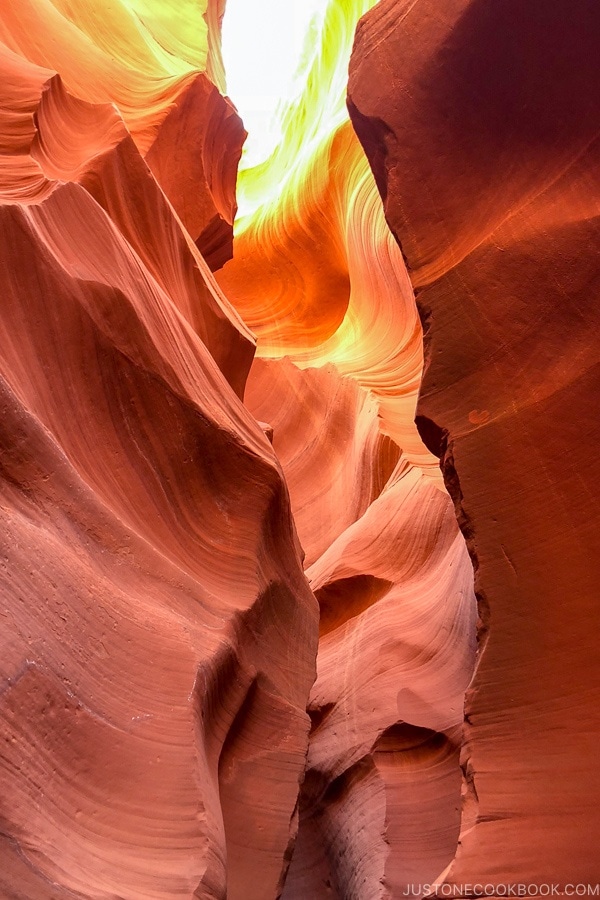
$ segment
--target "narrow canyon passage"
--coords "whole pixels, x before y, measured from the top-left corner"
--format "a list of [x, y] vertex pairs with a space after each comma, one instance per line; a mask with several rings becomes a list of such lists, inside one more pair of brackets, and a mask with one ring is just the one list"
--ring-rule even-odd
[[[283, 897], [299, 900], [309, 897], [374, 898], [395, 896], [433, 881], [453, 859], [459, 837], [461, 802], [460, 754], [465, 690], [473, 674], [476, 650], [476, 611], [472, 567], [436, 459], [425, 448], [415, 426], [415, 410], [423, 366], [422, 333], [411, 284], [398, 245], [389, 230], [373, 175], [346, 111], [347, 72], [356, 22], [374, 3], [332, 0], [315, 13], [290, 100], [281, 98], [270, 129], [271, 143], [258, 161], [260, 134], [249, 146], [250, 162], [243, 155], [238, 176], [238, 214], [232, 258], [216, 274], [219, 285], [257, 337], [257, 353], [246, 384], [245, 403], [258, 421], [268, 423], [289, 490], [309, 582], [319, 602], [321, 619], [316, 681], [310, 696], [311, 729], [306, 778], [301, 794], [299, 836]], [[244, 45], [244, 30], [234, 41], [234, 3], [225, 15], [227, 63], [248, 71], [257, 56], [283, 40], [272, 23], [260, 45]], [[270, 71], [264, 83], [277, 84], [277, 72]], [[243, 96], [248, 105], [265, 99]]]
[[597, 650], [600, 512], [597, 471], [600, 383], [600, 5], [594, 0], [81, 0], [17, 0], [0, 6], [0, 900], [416, 900], [436, 880], [442, 896], [598, 896], [600, 660]]

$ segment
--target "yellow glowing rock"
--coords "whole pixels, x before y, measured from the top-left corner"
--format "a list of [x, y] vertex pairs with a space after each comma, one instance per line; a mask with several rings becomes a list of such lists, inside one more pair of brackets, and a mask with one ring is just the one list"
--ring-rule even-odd
[[16, 53], [34, 63], [60, 73], [68, 90], [80, 98], [97, 103], [111, 102], [116, 104], [142, 153], [146, 152], [151, 144], [157, 127], [187, 80], [204, 71], [220, 89], [223, 83], [217, 15], [211, 3], [212, 14], [206, 16], [208, 0], [186, 0], [173, 4], [158, 0], [120, 0], [99, 4], [92, 0], [20, 0], [18, 4], [4, 4], [0, 21], [0, 40]]
[[[213, 270], [231, 256], [236, 172], [245, 132], [233, 106], [223, 95], [224, 77], [220, 44], [220, 25], [223, 9], [221, 0], [187, 1], [173, 5], [160, 0], [120, 0], [106, 5], [90, 0], [24, 0], [3, 10], [0, 20], [0, 43], [6, 44], [6, 51], [46, 69], [48, 78], [57, 71], [67, 91], [75, 98], [94, 104], [111, 104], [117, 107], [128, 130], [186, 229]], [[31, 190], [36, 191], [36, 173], [31, 171]]]
[[238, 201], [241, 214], [236, 224], [235, 258], [221, 271], [218, 281], [258, 338], [258, 357], [274, 358], [286, 355], [301, 367], [334, 363], [342, 375], [350, 375], [377, 398], [382, 431], [397, 442], [407, 457], [439, 482], [437, 463], [424, 448], [414, 426], [414, 412], [422, 367], [422, 339], [412, 289], [400, 251], [385, 221], [381, 201], [370, 167], [349, 122], [346, 106], [347, 68], [356, 22], [374, 4], [372, 0], [332, 1], [327, 6], [316, 41], [303, 57], [305, 89], [281, 110], [283, 140], [266, 162], [249, 169], [241, 168], [238, 180]]
[[256, 166], [245, 168], [242, 161], [238, 185], [238, 199], [240, 215], [236, 224], [236, 235], [255, 228], [260, 221], [277, 218], [277, 210], [298, 198], [307, 188], [307, 181], [317, 189], [318, 182], [330, 174], [317, 161], [332, 138], [337, 127], [348, 121], [346, 105], [347, 72], [356, 24], [361, 16], [375, 5], [376, 0], [328, 0], [321, 22], [315, 20], [307, 35], [305, 47], [298, 69], [297, 82], [301, 87], [297, 95], [289, 98], [280, 109], [282, 140], [268, 159]]

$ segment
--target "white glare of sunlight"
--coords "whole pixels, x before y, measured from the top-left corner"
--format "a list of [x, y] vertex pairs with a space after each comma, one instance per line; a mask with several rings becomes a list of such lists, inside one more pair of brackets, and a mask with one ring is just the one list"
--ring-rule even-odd
[[267, 158], [280, 140], [281, 130], [275, 114], [281, 102], [294, 97], [296, 90], [294, 77], [299, 66], [309, 25], [317, 13], [324, 14], [328, 0], [227, 0], [223, 26], [222, 42], [228, 94], [240, 113], [249, 134], [244, 150], [241, 167], [248, 168], [261, 162]]

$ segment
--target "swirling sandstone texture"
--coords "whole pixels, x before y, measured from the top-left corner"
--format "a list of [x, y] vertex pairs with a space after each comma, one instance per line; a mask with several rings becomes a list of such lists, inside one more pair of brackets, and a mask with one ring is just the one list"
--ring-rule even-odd
[[[2, 577], [0, 892], [18, 900], [195, 897], [236, 900], [332, 896], [373, 900], [409, 880], [430, 880], [452, 859], [458, 838], [462, 706], [475, 659], [472, 568], [448, 498], [412, 421], [422, 364], [420, 325], [402, 256], [385, 223], [374, 179], [345, 113], [346, 66], [356, 21], [371, 2], [331, 3], [300, 105], [286, 112], [286, 139], [258, 180], [258, 201], [221, 280], [228, 299], [210, 274], [231, 254], [235, 173], [244, 129], [223, 94], [217, 29], [223, 6], [183, 3], [176, 9], [147, 0], [98, 4], [28, 0], [4, 7], [0, 18], [2, 302], [0, 317]], [[305, 141], [311, 151], [291, 163]]]
[[475, 563], [482, 624], [479, 643], [485, 648], [466, 703], [465, 788], [460, 844], [445, 877], [450, 884], [599, 882], [600, 866], [598, 851], [600, 783], [598, 764], [600, 669], [597, 647], [600, 512], [597, 470], [600, 381], [599, 237], [600, 7], [592, 0], [502, 0], [416, 0], [383, 0], [359, 25], [350, 72], [350, 112], [382, 193], [386, 217], [401, 245], [426, 329], [426, 369], [417, 411], [420, 431], [431, 450], [438, 455]]
[[136, 146], [159, 181], [162, 188], [189, 233], [214, 268], [231, 256], [231, 228], [235, 211], [235, 178], [245, 132], [230, 102], [220, 92], [223, 82], [219, 29], [222, 5], [218, 0], [182, 0], [172, 7], [157, 0], [119, 0], [100, 6], [92, 0], [23, 0], [3, 4], [0, 20], [0, 41], [7, 49], [39, 66], [60, 74], [63, 84], [75, 97], [96, 104], [115, 103]]
[[[136, 17], [122, 4], [28, 2], [3, 5], [0, 20], [0, 250], [0, 503], [1, 529], [0, 776], [0, 897], [23, 900], [275, 897], [280, 891], [296, 829], [298, 791], [304, 768], [308, 731], [307, 698], [314, 676], [319, 610], [305, 578], [281, 467], [265, 434], [241, 402], [255, 341], [217, 286], [197, 244], [224, 209], [231, 220], [233, 179], [242, 125], [208, 76], [207, 47], [166, 46], [160, 18], [144, 17], [153, 4], [136, 3]], [[191, 122], [190, 143], [178, 139], [183, 120]]]
[[327, 5], [318, 40], [311, 47], [303, 94], [283, 111], [283, 140], [267, 162], [239, 174], [240, 207], [244, 214], [237, 227], [234, 257], [216, 274], [221, 287], [257, 336], [257, 356], [250, 373], [244, 399], [257, 419], [267, 424], [290, 490], [292, 509], [306, 557], [306, 573], [320, 605], [320, 635], [316, 680], [308, 703], [312, 722], [305, 781], [300, 796], [300, 830], [284, 892], [284, 900], [376, 900], [401, 895], [409, 884], [430, 883], [453, 860], [459, 835], [461, 781], [460, 766], [464, 697], [474, 667], [476, 619], [472, 566], [436, 461], [423, 445], [413, 422], [422, 366], [422, 334], [411, 285], [399, 247], [388, 229], [372, 171], [348, 120], [346, 105], [347, 67], [356, 21], [373, 4], [368, 0], [335, 0]]

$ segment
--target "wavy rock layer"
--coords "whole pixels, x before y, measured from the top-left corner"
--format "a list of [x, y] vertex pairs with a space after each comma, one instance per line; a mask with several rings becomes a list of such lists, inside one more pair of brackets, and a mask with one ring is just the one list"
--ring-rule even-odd
[[600, 729], [597, 700], [600, 678], [595, 635], [599, 549], [598, 492], [595, 460], [600, 432], [595, 406], [600, 390], [600, 320], [598, 294], [600, 77], [596, 63], [600, 47], [600, 8], [590, 0], [556, 3], [478, 0], [409, 3], [385, 0], [361, 22], [351, 66], [350, 111], [383, 195], [386, 216], [403, 250], [426, 329], [426, 370], [418, 407], [421, 433], [441, 459], [462, 527], [476, 562], [484, 651], [467, 703], [466, 792], [459, 849], [445, 877], [453, 883], [596, 882], [600, 873], [596, 843], [600, 786], [595, 749]]
[[346, 64], [357, 19], [372, 2], [329, 3], [319, 43], [313, 47], [303, 97], [283, 113], [283, 143], [266, 163], [240, 175], [243, 216], [237, 228], [234, 257], [217, 275], [221, 287], [257, 335], [257, 359], [251, 368], [245, 400], [254, 417], [266, 424], [289, 485], [293, 513], [306, 556], [306, 573], [320, 606], [319, 672], [308, 703], [312, 722], [306, 777], [300, 797], [300, 832], [283, 896], [288, 900], [328, 897], [363, 900], [395, 896], [407, 883], [432, 881], [454, 857], [459, 832], [460, 768], [464, 695], [474, 667], [476, 622], [472, 567], [435, 459], [424, 447], [413, 422], [422, 366], [422, 334], [411, 285], [399, 247], [388, 229], [374, 178], [348, 120], [345, 103]]
[[99, 11], [91, 0], [73, 3], [62, 0], [27, 0], [5, 6], [0, 17], [0, 42], [16, 54], [39, 66], [59, 73], [67, 90], [75, 97], [96, 104], [115, 104], [138, 150], [142, 153], [179, 217], [213, 269], [231, 256], [237, 167], [245, 132], [232, 104], [218, 90], [223, 87], [219, 24], [222, 11], [216, 2], [184, 0], [175, 9], [154, 0], [117, 0]]
[[157, 4], [154, 0], [118, 0], [102, 12], [92, 0], [27, 0], [0, 15], [0, 73], [6, 96], [0, 117], [0, 225], [6, 257], [0, 272], [1, 504], [6, 536], [1, 573], [5, 599], [0, 691], [2, 832], [0, 882], [7, 897], [158, 898], [382, 900], [403, 892], [407, 882], [430, 881], [454, 859], [459, 832], [463, 703], [476, 658], [473, 569], [435, 458], [423, 444], [413, 420], [423, 363], [421, 328], [403, 255], [389, 230], [370, 166], [349, 123], [345, 103], [348, 59], [356, 22], [373, 0], [331, 0], [309, 59], [306, 89], [284, 113], [284, 140], [271, 159], [241, 182], [249, 213], [242, 219], [234, 257], [213, 277], [230, 252], [236, 168], [244, 129], [220, 89], [224, 88], [217, 39], [222, 3]]
[[[0, 120], [0, 230], [2, 247], [0, 333], [0, 477], [2, 616], [0, 703], [1, 895], [13, 898], [258, 898], [277, 895], [283, 880], [296, 827], [298, 786], [303, 773], [309, 724], [305, 706], [314, 675], [318, 609], [304, 576], [281, 469], [265, 436], [240, 401], [254, 349], [253, 339], [218, 288], [203, 258], [140, 154], [131, 132], [115, 106], [77, 97], [59, 76], [26, 61], [14, 48], [0, 47], [0, 79], [5, 95]], [[19, 42], [20, 52], [53, 40], [38, 9]], [[4, 29], [21, 11], [3, 9]], [[90, 93], [109, 91], [91, 80]]]
[[386, 224], [377, 190], [365, 157], [347, 121], [326, 138], [298, 181], [287, 185], [280, 199], [264, 208], [236, 238], [235, 258], [218, 273], [219, 284], [258, 337], [257, 355], [264, 358], [290, 357], [298, 367], [334, 365], [340, 374], [347, 375], [372, 394], [377, 404], [383, 431], [401, 447], [405, 455], [436, 479], [439, 467], [423, 445], [414, 425], [414, 410], [422, 369], [422, 336], [411, 287], [400, 252]]

